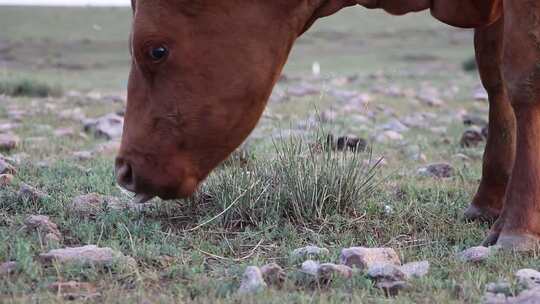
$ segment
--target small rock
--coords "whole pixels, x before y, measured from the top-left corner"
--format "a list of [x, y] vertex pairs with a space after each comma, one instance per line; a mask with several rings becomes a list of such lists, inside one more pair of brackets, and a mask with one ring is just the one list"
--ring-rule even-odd
[[423, 87], [417, 95], [416, 98], [420, 101], [428, 105], [428, 106], [439, 107], [444, 105], [445, 103], [441, 98], [438, 89], [434, 87]]
[[21, 199], [26, 199], [34, 201], [40, 201], [47, 198], [48, 196], [47, 194], [33, 187], [23, 183], [21, 183], [20, 188], [18, 194]]
[[9, 261], [11, 262], [5, 262], [0, 264], [0, 277], [5, 276], [11, 274], [15, 272], [17, 268], [17, 263], [13, 261]]
[[464, 262], [471, 262], [475, 263], [484, 261], [485, 260], [489, 257], [491, 253], [491, 249], [487, 247], [481, 246], [476, 246], [478, 247], [473, 247], [465, 250], [459, 253], [458, 256], [459, 259]]
[[527, 290], [526, 290], [521, 293], [516, 297], [512, 298], [508, 298], [508, 304], [535, 304], [540, 303], [540, 287], [535, 287], [535, 288]]
[[113, 210], [120, 210], [128, 208], [127, 204], [122, 204], [118, 198], [110, 196], [105, 196], [94, 193], [83, 195], [74, 198], [69, 206], [69, 211], [81, 217], [92, 217], [108, 209]]
[[515, 275], [517, 278], [519, 283], [526, 288], [530, 289], [532, 288], [539, 287], [540, 285], [540, 272], [537, 271], [533, 269], [521, 269], [516, 272]]
[[303, 262], [301, 266], [301, 271], [306, 274], [312, 275], [313, 276], [317, 276], [320, 266], [321, 265], [317, 262], [312, 260], [308, 260], [304, 262]]
[[491, 282], [493, 283], [488, 283], [486, 286], [486, 292], [497, 294], [503, 294], [509, 297], [512, 293], [511, 287], [510, 283], [506, 282]]
[[479, 85], [474, 90], [473, 94], [473, 98], [478, 101], [487, 101], [489, 97], [487, 92], [484, 88], [483, 86]]
[[482, 303], [485, 304], [507, 304], [509, 303], [507, 298], [505, 294], [499, 293], [486, 292], [483, 297], [482, 299]]
[[9, 164], [8, 162], [1, 158], [0, 159], [0, 174], [15, 174], [16, 171], [14, 167]]
[[336, 147], [338, 151], [342, 151], [349, 150], [353, 152], [364, 152], [367, 146], [367, 141], [364, 139], [362, 139], [353, 135], [349, 135], [347, 136], [339, 137], [337, 141], [337, 145]]
[[314, 86], [307, 84], [303, 83], [305, 84], [300, 84], [296, 86], [290, 87], [287, 89], [287, 93], [289, 96], [298, 97], [303, 97], [312, 95], [316, 95], [320, 94], [320, 89]]
[[394, 118], [390, 120], [390, 121], [383, 125], [379, 127], [379, 129], [384, 130], [389, 130], [397, 132], [407, 132], [409, 129], [409, 127], [408, 127], [400, 121]]
[[272, 286], [282, 287], [284, 282], [286, 278], [286, 274], [282, 268], [277, 264], [276, 263], [272, 263], [263, 266], [260, 268], [263, 278], [267, 285]]
[[411, 145], [413, 146], [408, 146], [403, 149], [403, 152], [408, 159], [415, 161], [420, 161], [425, 162], [427, 159], [426, 154], [422, 153], [422, 149], [420, 147], [416, 145]]
[[241, 294], [249, 294], [259, 292], [265, 289], [267, 285], [266, 284], [261, 271], [258, 267], [254, 266], [250, 266], [246, 268], [246, 269], [243, 275], [239, 290], [237, 291]]
[[295, 249], [292, 253], [293, 257], [301, 258], [307, 256], [321, 256], [330, 254], [328, 249], [310, 245], [301, 248]]
[[109, 266], [115, 262], [119, 262], [134, 266], [135, 262], [133, 258], [125, 256], [120, 252], [115, 251], [107, 247], [101, 248], [94, 245], [86, 245], [88, 246], [58, 249], [51, 250], [47, 253], [41, 254], [39, 257], [40, 262], [46, 265], [56, 262], [64, 264], [71, 263], [85, 265], [105, 266]]
[[385, 264], [383, 263], [392, 264], [398, 266], [401, 264], [399, 257], [393, 248], [376, 248], [354, 247], [343, 249], [340, 256], [340, 263], [352, 267], [356, 267], [360, 269], [368, 269], [372, 266], [376, 264]]
[[383, 290], [384, 291], [386, 296], [389, 297], [393, 297], [397, 296], [400, 291], [405, 289], [409, 287], [405, 281], [382, 281], [375, 284], [376, 287]]
[[72, 154], [74, 158], [80, 161], [84, 161], [89, 160], [93, 158], [93, 152], [91, 151], [75, 151], [77, 152], [73, 152]]
[[10, 151], [19, 146], [20, 140], [18, 136], [10, 134], [0, 134], [0, 151]]
[[385, 131], [375, 137], [375, 141], [379, 143], [387, 143], [392, 142], [399, 141], [403, 140], [404, 136], [399, 133], [395, 131], [390, 130], [386, 130], [388, 131]]
[[10, 174], [1, 174], [0, 177], [0, 189], [4, 187], [12, 184], [14, 179], [14, 176]]
[[436, 164], [431, 164], [425, 167], [423, 167], [418, 170], [418, 174], [422, 176], [432, 177], [439, 178], [449, 178], [455, 175], [455, 170], [450, 164], [446, 163], [434, 163]]
[[466, 148], [475, 147], [479, 146], [484, 140], [484, 136], [482, 133], [482, 129], [478, 127], [474, 126], [465, 131], [461, 138], [460, 142], [461, 146]]
[[368, 277], [376, 281], [403, 281], [406, 277], [405, 273], [400, 270], [399, 266], [391, 264], [385, 263], [383, 264], [374, 264], [369, 268], [367, 273]]
[[48, 216], [40, 215], [31, 215], [25, 219], [24, 223], [27, 230], [37, 230], [45, 239], [49, 244], [49, 241], [60, 242], [62, 238], [62, 236], [56, 224], [51, 221]]
[[351, 267], [344, 265], [338, 265], [331, 263], [324, 263], [319, 266], [317, 273], [318, 278], [324, 283], [329, 282], [332, 278], [337, 277], [344, 279], [350, 279], [353, 274], [353, 270]]
[[413, 262], [405, 264], [399, 269], [404, 273], [406, 278], [408, 279], [413, 278], [420, 278], [424, 276], [428, 273], [430, 268], [430, 264], [429, 261], [422, 261], [418, 262]]
[[479, 116], [473, 115], [464, 115], [463, 118], [463, 122], [465, 125], [472, 126], [484, 127], [485, 126], [489, 123], [488, 122], [485, 118]]
[[84, 122], [84, 128], [85, 132], [92, 133], [95, 137], [102, 138], [109, 140], [117, 139], [121, 137], [123, 129], [124, 117], [120, 116], [115, 113], [111, 113], [96, 119], [90, 119]]

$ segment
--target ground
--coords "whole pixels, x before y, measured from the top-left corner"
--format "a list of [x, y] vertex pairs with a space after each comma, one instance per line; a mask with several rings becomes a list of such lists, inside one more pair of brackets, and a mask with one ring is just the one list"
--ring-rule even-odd
[[[88, 301], [119, 303], [194, 303], [328, 303], [357, 302], [368, 303], [479, 303], [487, 283], [507, 279], [519, 291], [512, 274], [521, 267], [539, 268], [538, 256], [500, 253], [477, 265], [457, 261], [455, 253], [480, 243], [490, 225], [464, 222], [461, 215], [470, 202], [479, 181], [483, 144], [465, 149], [460, 143], [465, 116], [487, 121], [487, 102], [472, 98], [479, 84], [477, 73], [464, 71], [462, 66], [473, 54], [471, 31], [450, 28], [421, 13], [399, 18], [354, 7], [320, 22], [297, 43], [263, 119], [245, 146], [211, 176], [194, 199], [181, 201], [157, 202], [143, 211], [108, 210], [91, 217], [79, 217], [69, 210], [75, 196], [91, 193], [113, 196], [126, 203], [132, 198], [114, 184], [113, 169], [114, 145], [83, 132], [83, 119], [122, 111], [129, 61], [128, 42], [130, 11], [126, 9], [0, 8], [0, 89], [13, 96], [0, 96], [0, 125], [23, 140], [17, 149], [4, 153], [17, 169], [13, 183], [0, 189], [0, 262], [17, 261], [17, 271], [0, 279], [0, 303], [59, 302], [68, 301], [48, 287], [52, 282], [69, 280], [92, 283], [101, 296]], [[390, 300], [362, 274], [350, 280], [336, 280], [327, 286], [307, 284], [297, 277], [301, 260], [290, 256], [293, 249], [309, 244], [327, 247], [331, 251], [322, 261], [337, 262], [341, 248], [356, 246], [389, 246], [397, 250], [403, 262], [427, 260], [432, 264], [428, 276], [411, 281], [411, 287]], [[80, 246], [89, 244], [110, 247], [136, 259], [136, 266], [113, 265], [106, 268], [56, 265], [50, 268], [39, 263], [38, 255], [52, 248]], [[243, 296], [236, 293], [244, 269], [250, 265], [261, 265], [275, 261], [288, 272], [284, 289], [271, 288], [259, 294]], [[38, 233], [23, 228], [26, 216], [44, 214], [57, 224], [64, 238], [58, 243], [46, 243]], [[325, 144], [328, 133], [337, 137], [351, 133], [369, 141], [366, 153], [335, 152]], [[419, 168], [444, 161], [455, 169], [449, 178], [436, 178], [417, 173]], [[18, 196], [20, 183], [30, 184], [49, 195], [39, 201]], [[322, 66], [319, 78], [311, 74], [314, 61]], [[76, 151], [95, 151], [89, 158], [74, 156]], [[17, 94], [15, 88], [22, 83], [27, 85]], [[27, 95], [52, 95], [44, 98]]]

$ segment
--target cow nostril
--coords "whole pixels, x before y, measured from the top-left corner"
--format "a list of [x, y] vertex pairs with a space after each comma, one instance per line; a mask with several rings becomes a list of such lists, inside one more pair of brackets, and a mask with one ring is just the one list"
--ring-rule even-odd
[[133, 192], [135, 191], [135, 179], [133, 169], [131, 165], [128, 162], [121, 158], [117, 158], [115, 168], [116, 166], [116, 174], [117, 182], [126, 189]]

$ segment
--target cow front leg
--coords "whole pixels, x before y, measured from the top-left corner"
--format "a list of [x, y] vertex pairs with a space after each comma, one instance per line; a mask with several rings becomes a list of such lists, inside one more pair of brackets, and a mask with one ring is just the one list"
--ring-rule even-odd
[[496, 220], [502, 209], [506, 190], [514, 162], [515, 150], [515, 117], [502, 78], [503, 37], [504, 21], [502, 17], [497, 22], [487, 27], [475, 30], [475, 42], [476, 58], [482, 83], [488, 93], [489, 99], [489, 129], [487, 143], [484, 154], [482, 176], [480, 184], [472, 203], [465, 212], [465, 219], [470, 220], [485, 220], [492, 221]]
[[526, 0], [518, 1], [506, 0], [505, 6], [504, 52], [503, 59], [503, 75], [511, 102], [514, 109], [517, 124], [516, 157], [510, 180], [502, 213], [492, 228], [484, 244], [489, 245], [496, 243], [505, 248], [520, 250], [528, 250], [537, 248], [540, 240], [540, 3], [536, 0]]

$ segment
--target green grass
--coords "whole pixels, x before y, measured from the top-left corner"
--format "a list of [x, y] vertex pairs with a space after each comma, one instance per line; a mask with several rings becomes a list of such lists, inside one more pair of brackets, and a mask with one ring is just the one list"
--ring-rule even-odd
[[[268, 105], [267, 112], [247, 144], [210, 176], [194, 199], [163, 202], [143, 212], [104, 212], [93, 218], [80, 218], [70, 213], [68, 205], [75, 196], [94, 192], [131, 200], [115, 186], [112, 154], [104, 154], [83, 162], [73, 159], [72, 152], [93, 149], [104, 142], [90, 137], [53, 137], [56, 128], [82, 129], [82, 121], [59, 116], [62, 111], [78, 109], [90, 118], [119, 110], [124, 106], [84, 97], [55, 97], [54, 90], [122, 94], [125, 89], [129, 61], [127, 43], [131, 13], [129, 9], [92, 9], [2, 8], [0, 12], [0, 87], [5, 87], [3, 94], [22, 90], [24, 96], [0, 96], [0, 124], [10, 122], [11, 111], [24, 111], [24, 117], [12, 131], [23, 139], [22, 145], [7, 156], [28, 156], [17, 166], [16, 184], [0, 189], [0, 261], [18, 261], [17, 273], [0, 279], [0, 303], [56, 303], [65, 301], [46, 287], [52, 282], [73, 280], [95, 284], [102, 296], [95, 303], [360, 303], [478, 303], [487, 283], [507, 278], [517, 293], [519, 289], [511, 274], [521, 267], [540, 267], [537, 253], [526, 256], [502, 253], [477, 266], [456, 261], [455, 253], [480, 243], [489, 227], [485, 224], [463, 222], [462, 214], [475, 191], [480, 176], [482, 148], [462, 149], [458, 140], [465, 129], [457, 115], [460, 108], [485, 117], [488, 105], [471, 101], [471, 91], [479, 81], [477, 74], [463, 72], [462, 63], [473, 55], [471, 31], [452, 29], [433, 20], [428, 14], [417, 14], [398, 18], [360, 8], [350, 9], [320, 22], [296, 44], [285, 72], [288, 76], [308, 78], [313, 61], [321, 62], [323, 77], [315, 83], [330, 88], [334, 78], [357, 73], [359, 80], [338, 89], [369, 92], [375, 100], [365, 109], [343, 110], [343, 103], [326, 93]], [[391, 246], [397, 250], [403, 262], [429, 260], [432, 266], [428, 276], [412, 281], [410, 289], [389, 300], [362, 274], [349, 281], [334, 281], [328, 286], [315, 286], [302, 281], [297, 271], [302, 261], [289, 256], [293, 249], [309, 244], [327, 247], [331, 253], [321, 261], [337, 262], [341, 248], [353, 246]], [[423, 128], [404, 132], [405, 143], [371, 144], [369, 151], [357, 154], [327, 151], [323, 140], [329, 132], [337, 136], [353, 134], [370, 140], [375, 128], [393, 118], [427, 112], [435, 115], [429, 127], [445, 127], [449, 131], [442, 136]], [[134, 269], [117, 265], [106, 269], [75, 266], [44, 267], [36, 260], [39, 254], [53, 247], [79, 246], [88, 244], [111, 247], [137, 260]], [[241, 296], [236, 293], [243, 270], [249, 265], [261, 265], [274, 261], [288, 272], [284, 289], [270, 289], [254, 296]], [[427, 83], [444, 91], [454, 86], [459, 89], [442, 108], [431, 108], [402, 97], [391, 97], [371, 92], [372, 86], [418, 89]], [[458, 174], [443, 181], [418, 176], [415, 171], [424, 163], [412, 160], [403, 151], [413, 144], [432, 162], [450, 161]], [[31, 214], [49, 215], [65, 237], [61, 244], [46, 245], [37, 233], [22, 229], [25, 217]], [[32, 185], [50, 194], [42, 203], [20, 199], [16, 193], [21, 182]], [[299, 123], [331, 109], [339, 113], [335, 121], [319, 124], [314, 128], [302, 128]], [[367, 122], [359, 123], [358, 115], [369, 117]], [[455, 158], [456, 154], [465, 154], [470, 160]], [[282, 89], [298, 83], [279, 83]], [[386, 75], [381, 79], [372, 76], [376, 73]], [[34, 95], [54, 95], [45, 99]]]
[[51, 85], [34, 80], [28, 79], [18, 79], [14, 80], [10, 79], [6, 79], [4, 80], [0, 80], [0, 94], [15, 97], [51, 97], [55, 96], [57, 97], [62, 94], [62, 90], [58, 87], [52, 87]]

